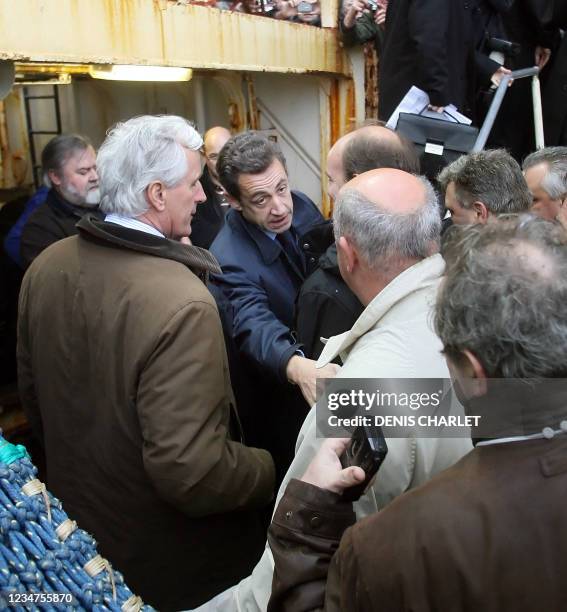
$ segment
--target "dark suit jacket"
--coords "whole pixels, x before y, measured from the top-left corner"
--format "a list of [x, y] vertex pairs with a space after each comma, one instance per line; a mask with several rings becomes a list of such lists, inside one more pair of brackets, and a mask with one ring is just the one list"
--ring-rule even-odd
[[224, 224], [225, 218], [225, 209], [221, 204], [221, 199], [215, 191], [215, 187], [207, 167], [205, 167], [203, 174], [200, 180], [207, 199], [205, 202], [198, 205], [191, 224], [191, 233], [190, 238], [193, 245], [203, 248], [209, 249], [216, 236]]
[[319, 259], [319, 267], [310, 275], [302, 286], [297, 300], [296, 315], [297, 332], [299, 341], [304, 344], [306, 356], [317, 360], [324, 347], [321, 338], [328, 338], [342, 333], [350, 329], [362, 313], [364, 308], [358, 299], [347, 286], [341, 276], [338, 265], [336, 246], [334, 242]]
[[[298, 269], [282, 250], [279, 242], [272, 239], [257, 227], [246, 221], [238, 211], [230, 210], [226, 217], [226, 223], [211, 246], [211, 251], [219, 261], [224, 274], [211, 277], [210, 288], [217, 302], [223, 325], [229, 358], [231, 379], [238, 407], [246, 442], [271, 451], [276, 467], [276, 479], [279, 485], [293, 457], [297, 435], [309, 408], [298, 387], [288, 384], [285, 370], [289, 359], [302, 345], [298, 343], [293, 332], [295, 299], [304, 277], [304, 271]], [[321, 213], [310, 199], [298, 192], [292, 192], [294, 210], [292, 226], [297, 235], [301, 235], [315, 224], [322, 221]]]
[[[306, 273], [297, 268], [284, 253], [278, 241], [272, 239], [256, 226], [245, 220], [242, 214], [232, 209], [227, 215], [226, 223], [211, 246], [211, 251], [217, 259], [223, 271], [222, 276], [211, 276], [211, 282], [221, 289], [231, 307], [230, 315], [232, 336], [239, 351], [253, 361], [259, 371], [283, 383], [287, 382], [285, 371], [289, 359], [296, 349], [300, 348], [292, 334], [295, 298]], [[313, 202], [302, 193], [292, 192], [294, 207], [292, 227], [298, 236], [316, 223], [322, 221], [322, 215]]]
[[[567, 145], [567, 36], [564, 36], [557, 48], [552, 50], [552, 59], [545, 72], [542, 94], [543, 98], [543, 108], [545, 135], [545, 142], [547, 146], [560, 145]], [[556, 0], [547, 2], [538, 7], [545, 27], [567, 29], [567, 2]]]
[[543, 102], [543, 114], [545, 133], [545, 142], [547, 146], [567, 145], [567, 37], [564, 37], [560, 46], [552, 57], [552, 61], [542, 90]]
[[361, 521], [345, 532], [337, 552], [331, 560], [341, 533], [354, 520], [351, 504], [344, 503], [339, 496], [298, 481], [292, 481], [274, 516], [269, 539], [275, 562], [272, 598], [268, 607], [269, 612], [318, 610], [360, 612], [444, 611], [523, 612], [564, 610], [567, 599], [567, 518], [563, 504], [567, 490], [567, 435], [561, 435], [550, 441], [543, 439], [478, 447], [453, 466], [422, 486], [397, 498], [382, 511]]
[[[565, 3], [559, 0], [516, 0], [511, 9], [503, 18], [507, 38], [522, 45], [520, 53], [509, 61], [509, 67], [514, 70], [535, 65], [535, 46], [549, 47], [555, 51], [560, 41], [559, 32], [559, 22], [565, 27]], [[515, 82], [506, 94], [494, 125], [487, 148], [506, 147], [519, 162], [535, 149], [535, 139], [531, 79], [523, 79]], [[551, 68], [549, 64], [542, 73], [541, 78], [544, 83]], [[546, 138], [550, 131], [549, 116], [546, 116]], [[554, 103], [562, 104], [563, 99], [553, 96]], [[550, 97], [544, 93], [544, 109]], [[517, 129], [520, 124], [523, 129]]]

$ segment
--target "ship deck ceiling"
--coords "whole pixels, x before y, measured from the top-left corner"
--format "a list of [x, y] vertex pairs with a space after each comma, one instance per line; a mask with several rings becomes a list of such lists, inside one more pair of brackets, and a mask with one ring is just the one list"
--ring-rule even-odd
[[349, 63], [334, 29], [310, 26], [167, 0], [0, 0], [0, 59], [34, 62], [96, 64], [130, 64], [176, 66], [209, 69], [350, 75]]

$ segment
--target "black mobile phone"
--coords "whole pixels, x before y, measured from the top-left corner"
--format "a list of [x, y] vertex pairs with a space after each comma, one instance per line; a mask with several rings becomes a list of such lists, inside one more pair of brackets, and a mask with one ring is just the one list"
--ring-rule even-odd
[[351, 439], [347, 447], [340, 458], [342, 467], [359, 466], [364, 470], [366, 477], [364, 481], [359, 484], [344, 490], [342, 496], [345, 501], [357, 501], [365, 491], [372, 479], [379, 469], [387, 455], [388, 449], [381, 427], [361, 425], [355, 429]]

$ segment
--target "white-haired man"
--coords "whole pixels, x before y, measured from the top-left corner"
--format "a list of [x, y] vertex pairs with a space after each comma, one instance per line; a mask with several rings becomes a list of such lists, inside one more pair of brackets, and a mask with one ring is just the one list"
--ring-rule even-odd
[[130, 120], [113, 128], [98, 153], [102, 211], [107, 215], [103, 222], [89, 215], [79, 223], [79, 235], [60, 241], [44, 251], [30, 267], [23, 281], [20, 305], [18, 360], [22, 404], [45, 441], [49, 487], [64, 502], [68, 513], [97, 538], [101, 553], [121, 571], [133, 589], [159, 610], [175, 610], [195, 606], [246, 574], [256, 560], [263, 537], [256, 515], [273, 497], [274, 467], [268, 452], [246, 447], [235, 441], [231, 415], [233, 400], [221, 327], [215, 303], [203, 282], [209, 272], [221, 272], [210, 253], [178, 241], [191, 233], [191, 220], [197, 205], [205, 199], [200, 182], [202, 137], [181, 117], [145, 117]]
[[558, 146], [542, 149], [527, 156], [523, 163], [524, 176], [533, 199], [531, 211], [546, 220], [555, 220], [560, 213], [567, 195], [567, 147]]

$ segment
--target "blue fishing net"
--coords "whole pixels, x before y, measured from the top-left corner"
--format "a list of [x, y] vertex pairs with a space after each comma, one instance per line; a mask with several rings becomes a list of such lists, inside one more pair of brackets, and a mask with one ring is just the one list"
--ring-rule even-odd
[[97, 553], [96, 543], [90, 535], [81, 529], [66, 515], [59, 500], [51, 495], [37, 478], [37, 471], [23, 446], [11, 445], [0, 435], [0, 608], [19, 611], [38, 610], [85, 610], [123, 612], [148, 612], [152, 610], [130, 591], [124, 582], [122, 575]]

